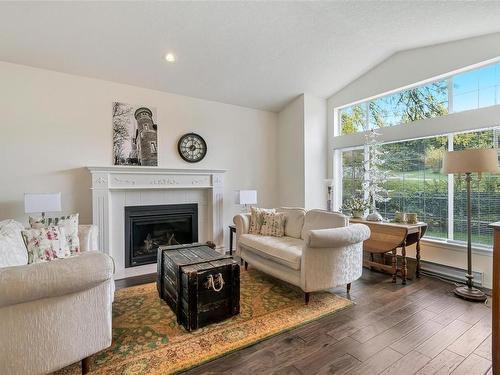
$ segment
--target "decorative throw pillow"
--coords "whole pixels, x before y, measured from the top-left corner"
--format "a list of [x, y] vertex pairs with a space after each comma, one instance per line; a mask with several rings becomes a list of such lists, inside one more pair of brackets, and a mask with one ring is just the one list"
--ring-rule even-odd
[[51, 227], [36, 229], [28, 229], [21, 232], [28, 251], [28, 263], [37, 263], [50, 261], [59, 258], [65, 258], [71, 255], [66, 243], [64, 229], [63, 227], [51, 226]]
[[279, 237], [283, 237], [285, 232], [285, 227], [286, 217], [284, 213], [263, 213], [263, 224], [261, 228], [261, 235]]
[[70, 251], [72, 255], [80, 253], [80, 246], [78, 233], [79, 225], [79, 213], [71, 215], [62, 217], [50, 218], [34, 218], [30, 217], [29, 221], [31, 228], [37, 229], [50, 227], [51, 226], [55, 226], [64, 228], [65, 238], [67, 244]]
[[306, 211], [302, 208], [287, 207], [283, 207], [276, 210], [279, 212], [283, 212], [286, 218], [285, 231], [285, 236], [293, 237], [299, 239], [300, 239], [306, 213]]
[[24, 226], [20, 223], [10, 219], [8, 220], [0, 221], [0, 268], [5, 267], [24, 265], [28, 264], [28, 257], [27, 250], [22, 238], [21, 231], [24, 230]]
[[251, 234], [260, 234], [262, 223], [263, 225], [263, 214], [266, 213], [276, 213], [275, 209], [267, 209], [251, 207], [251, 214], [249, 232]]

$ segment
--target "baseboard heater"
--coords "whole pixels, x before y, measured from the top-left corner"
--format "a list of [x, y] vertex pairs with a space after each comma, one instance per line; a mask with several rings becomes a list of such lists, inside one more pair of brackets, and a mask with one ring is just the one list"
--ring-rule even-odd
[[[449, 266], [421, 260], [421, 273], [426, 275], [439, 277], [446, 280], [463, 283], [465, 282], [465, 274], [468, 272], [464, 269]], [[473, 271], [473, 275], [474, 277], [473, 281], [475, 286], [479, 287], [483, 287], [484, 278], [484, 274], [481, 272], [477, 272]]]

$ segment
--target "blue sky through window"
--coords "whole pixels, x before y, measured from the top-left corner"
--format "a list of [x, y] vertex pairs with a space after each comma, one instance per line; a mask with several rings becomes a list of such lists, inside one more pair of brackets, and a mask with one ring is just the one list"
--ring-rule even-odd
[[500, 104], [500, 65], [499, 63], [456, 75], [452, 78], [453, 86], [453, 111], [458, 112], [490, 106]]
[[[368, 129], [398, 125], [410, 122], [420, 118], [427, 118], [441, 116], [450, 113], [476, 109], [500, 104], [500, 62], [452, 76], [448, 79], [435, 81], [415, 88], [407, 89], [341, 109], [340, 114], [342, 134], [354, 133]], [[424, 107], [419, 107], [420, 115], [416, 116], [412, 115], [412, 104], [415, 108], [415, 94], [418, 98], [418, 104]], [[451, 98], [449, 98], [448, 85], [449, 80], [453, 88]], [[453, 99], [452, 109], [449, 105], [449, 99]]]

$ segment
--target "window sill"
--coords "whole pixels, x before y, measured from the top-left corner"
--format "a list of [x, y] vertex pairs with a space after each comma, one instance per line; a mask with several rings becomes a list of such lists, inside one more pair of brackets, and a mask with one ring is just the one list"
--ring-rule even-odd
[[[432, 246], [454, 251], [461, 252], [467, 252], [467, 245], [463, 243], [453, 242], [444, 240], [425, 238], [423, 238], [422, 241], [423, 244], [427, 243]], [[492, 247], [482, 246], [472, 246], [472, 253], [474, 254], [486, 256], [493, 256], [493, 251]]]

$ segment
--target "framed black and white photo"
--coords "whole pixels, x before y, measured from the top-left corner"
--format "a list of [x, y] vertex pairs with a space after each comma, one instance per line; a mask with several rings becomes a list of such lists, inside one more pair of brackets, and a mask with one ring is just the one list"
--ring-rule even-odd
[[113, 161], [114, 165], [158, 166], [158, 127], [156, 123], [157, 112], [156, 108], [144, 106], [136, 106], [121, 102], [113, 102], [112, 114], [113, 120]]

